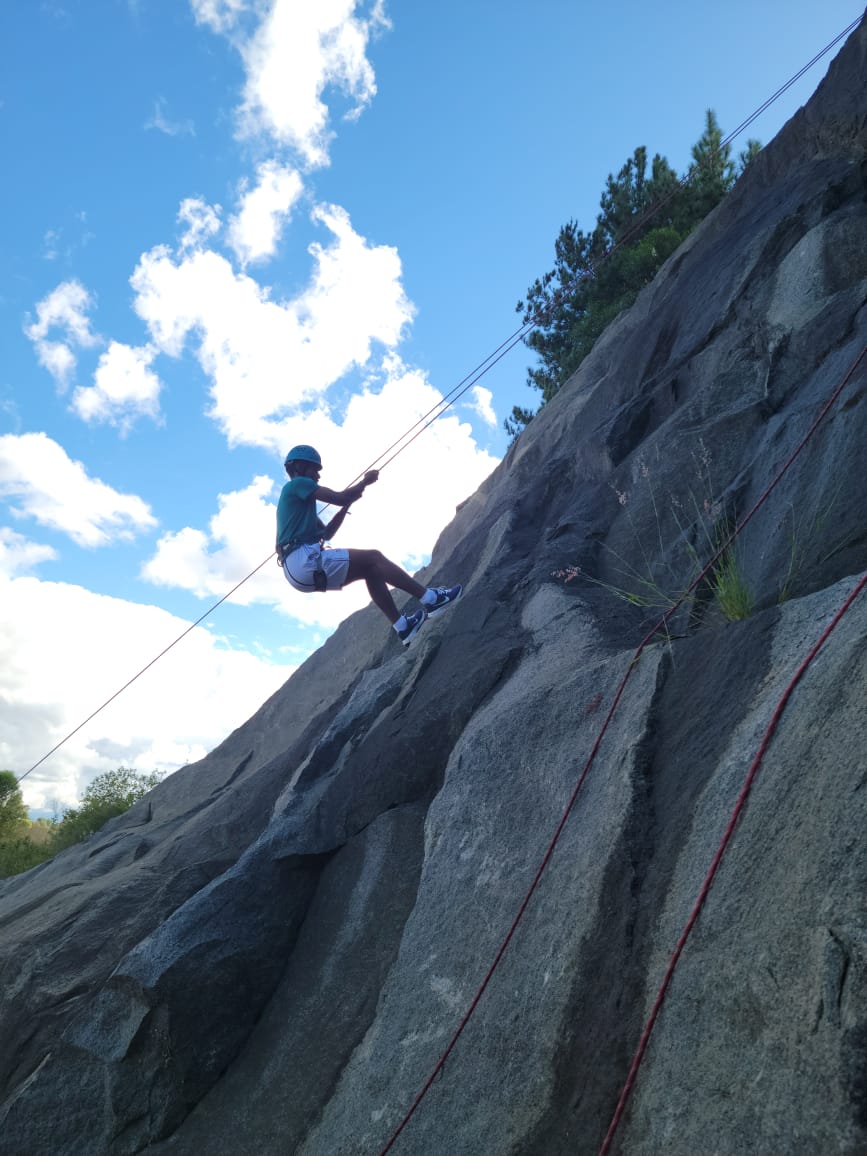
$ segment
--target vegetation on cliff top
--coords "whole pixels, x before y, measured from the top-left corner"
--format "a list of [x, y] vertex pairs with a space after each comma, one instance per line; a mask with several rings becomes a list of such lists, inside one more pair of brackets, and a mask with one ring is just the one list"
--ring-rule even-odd
[[[663, 263], [729, 190], [762, 146], [751, 138], [735, 162], [731, 155], [731, 145], [723, 143], [722, 131], [712, 110], [707, 110], [703, 134], [691, 149], [693, 162], [684, 178], [680, 178], [664, 157], [656, 153], [649, 165], [646, 147], [637, 147], [616, 175], [609, 174], [600, 201], [600, 210], [594, 230], [586, 234], [573, 219], [563, 226], [555, 243], [555, 267], [533, 282], [516, 308], [525, 323], [539, 319], [524, 341], [539, 357], [537, 365], [529, 369], [527, 384], [541, 392], [541, 405], [552, 398], [581, 364], [608, 323], [632, 304], [639, 291], [652, 280]], [[532, 409], [515, 406], [503, 425], [513, 439], [535, 415]], [[646, 220], [652, 206], [662, 206]]]

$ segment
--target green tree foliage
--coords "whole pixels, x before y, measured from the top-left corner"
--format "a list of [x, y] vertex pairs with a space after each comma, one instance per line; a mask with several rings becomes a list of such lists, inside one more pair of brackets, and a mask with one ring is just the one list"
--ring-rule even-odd
[[25, 832], [15, 837], [4, 838], [0, 839], [0, 878], [18, 874], [42, 863], [52, 856], [54, 852], [47, 847], [33, 842]]
[[[61, 850], [87, 838], [98, 830], [111, 818], [124, 812], [161, 781], [161, 773], [140, 774], [129, 768], [121, 767], [96, 777], [87, 788], [77, 807], [67, 809], [59, 821], [38, 820], [32, 824], [28, 819], [15, 776], [9, 772], [0, 772], [0, 877], [19, 873], [51, 858]], [[17, 814], [17, 822], [4, 824], [3, 815]], [[8, 813], [4, 808], [10, 799]]]
[[16, 776], [10, 771], [1, 771], [0, 776], [0, 839], [8, 839], [15, 835], [26, 825], [28, 816]]
[[[540, 392], [543, 404], [555, 395], [585, 358], [608, 323], [632, 304], [641, 288], [651, 281], [663, 263], [723, 196], [761, 148], [759, 142], [750, 139], [736, 166], [713, 111], [707, 110], [703, 134], [692, 148], [693, 161], [688, 178], [680, 179], [664, 157], [656, 153], [648, 165], [647, 149], [639, 146], [615, 176], [609, 174], [601, 199], [595, 229], [587, 234], [572, 220], [562, 228], [555, 244], [555, 267], [530, 286], [524, 299], [515, 306], [525, 322], [536, 322], [525, 341], [538, 356], [538, 364], [528, 370], [528, 384]], [[516, 437], [533, 415], [528, 408], [515, 406], [505, 425], [507, 433]]]
[[0, 776], [0, 877], [17, 873], [35, 865], [46, 857], [29, 839], [30, 824], [27, 811], [16, 776], [11, 771], [1, 771]]
[[111, 818], [123, 813], [161, 781], [161, 775], [157, 772], [147, 775], [139, 774], [130, 768], [120, 767], [96, 777], [86, 789], [78, 807], [66, 810], [57, 827], [53, 848], [55, 852], [87, 838], [98, 830]]
[[693, 161], [690, 182], [686, 189], [689, 220], [693, 222], [692, 227], [700, 222], [734, 184], [736, 177], [736, 168], [731, 159], [731, 145], [722, 146], [723, 135], [713, 110], [707, 110], [704, 132], [691, 150]]
[[739, 153], [738, 158], [739, 169], [742, 173], [759, 153], [762, 147], [760, 141], [749, 137], [746, 143], [746, 147]]

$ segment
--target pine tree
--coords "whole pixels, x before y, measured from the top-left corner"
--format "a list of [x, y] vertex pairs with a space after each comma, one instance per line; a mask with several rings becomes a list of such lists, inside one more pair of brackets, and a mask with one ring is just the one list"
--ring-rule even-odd
[[693, 159], [687, 197], [690, 228], [702, 220], [732, 187], [736, 178], [735, 166], [731, 158], [731, 146], [723, 143], [723, 134], [713, 110], [708, 108], [705, 115], [705, 126], [703, 134], [692, 148], [691, 153]]
[[[516, 307], [524, 322], [535, 324], [524, 343], [539, 356], [537, 365], [528, 369], [528, 384], [542, 394], [542, 405], [554, 396], [583, 361], [606, 326], [624, 309], [630, 306], [641, 289], [652, 280], [663, 263], [733, 185], [736, 177], [762, 148], [758, 141], [749, 140], [736, 168], [713, 110], [706, 110], [704, 131], [692, 149], [693, 162], [687, 177], [681, 180], [665, 158], [656, 153], [648, 171], [647, 148], [639, 146], [615, 175], [609, 174], [600, 199], [600, 210], [592, 233], [584, 233], [573, 219], [562, 228], [555, 243], [555, 267], [533, 283]], [[515, 406], [503, 425], [514, 440], [533, 415], [526, 407]]]
[[738, 176], [742, 173], [755, 158], [762, 149], [761, 142], [753, 138], [749, 138], [746, 143], [746, 147], [738, 154]]

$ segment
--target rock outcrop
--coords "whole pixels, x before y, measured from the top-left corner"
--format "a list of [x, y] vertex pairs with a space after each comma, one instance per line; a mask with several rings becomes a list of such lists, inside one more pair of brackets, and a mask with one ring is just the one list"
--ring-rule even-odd
[[[464, 582], [465, 597], [403, 652], [372, 607], [348, 620], [260, 711], [202, 762], [180, 771], [87, 843], [0, 887], [0, 1151], [6, 1156], [332, 1156], [380, 1153], [433, 1069], [502, 945], [591, 753], [625, 673], [632, 672], [534, 894], [460, 1040], [392, 1150], [400, 1156], [575, 1156], [599, 1151], [647, 1015], [772, 715], [796, 669], [867, 567], [867, 359], [862, 360], [794, 463], [737, 539], [732, 579], [743, 579], [755, 605], [742, 621], [728, 621], [704, 580], [633, 663], [636, 647], [713, 551], [713, 542], [764, 493], [867, 344], [867, 30], [848, 40], [814, 97], [765, 149], [727, 197], [608, 331], [562, 393], [546, 406], [438, 541], [426, 578]], [[867, 757], [867, 591], [854, 600], [790, 697], [669, 989], [612, 1150], [632, 1155], [859, 1153], [867, 1150]]]

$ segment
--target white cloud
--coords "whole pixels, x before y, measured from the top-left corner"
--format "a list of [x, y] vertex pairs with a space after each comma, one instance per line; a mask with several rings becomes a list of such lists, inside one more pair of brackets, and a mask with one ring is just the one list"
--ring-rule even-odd
[[373, 71], [365, 54], [370, 35], [385, 22], [382, 3], [376, 4], [368, 20], [355, 17], [356, 0], [318, 0], [307, 5], [290, 0], [275, 0], [253, 37], [241, 49], [248, 76], [240, 116], [242, 132], [247, 135], [264, 134], [297, 151], [309, 167], [328, 164], [327, 149], [332, 135], [328, 127], [328, 110], [321, 98], [325, 88], [336, 86], [354, 102], [350, 116], [357, 116], [377, 92]]
[[83, 419], [90, 422], [108, 422], [127, 432], [137, 417], [146, 416], [156, 420], [159, 415], [159, 397], [162, 385], [157, 375], [149, 368], [157, 350], [148, 346], [137, 348], [113, 341], [101, 356], [94, 378], [94, 386], [80, 386], [74, 391], [71, 404], [74, 411]]
[[77, 364], [77, 359], [71, 348], [66, 343], [41, 340], [36, 342], [38, 360], [48, 371], [62, 388], [66, 388], [74, 375]]
[[[144, 255], [133, 276], [136, 310], [147, 325], [154, 344], [169, 356], [180, 357], [189, 339], [211, 385], [212, 413], [231, 443], [255, 444], [271, 450], [279, 461], [289, 444], [309, 441], [321, 448], [326, 464], [326, 484], [341, 489], [442, 398], [418, 373], [407, 370], [394, 353], [414, 312], [402, 289], [400, 260], [394, 248], [370, 245], [354, 231], [344, 209], [319, 205], [312, 216], [330, 231], [331, 243], [310, 246], [314, 264], [308, 286], [291, 301], [277, 302], [247, 274], [236, 272], [223, 256], [200, 247], [174, 254], [163, 245]], [[440, 419], [392, 465], [347, 522], [339, 543], [380, 548], [410, 570], [423, 564], [439, 531], [452, 518], [455, 506], [473, 492], [497, 461], [476, 447], [471, 428], [452, 412]], [[163, 535], [141, 574], [150, 582], [187, 589], [201, 597], [220, 596], [259, 565], [273, 549], [276, 500], [284, 477], [278, 466], [276, 478], [256, 477], [248, 488], [219, 496], [219, 510], [205, 528], [186, 526]], [[369, 600], [363, 584], [332, 598], [307, 599], [291, 590], [273, 562], [233, 596], [237, 601], [270, 603], [303, 623], [332, 626]], [[367, 389], [333, 410], [328, 390], [354, 368], [367, 374]], [[490, 417], [490, 392], [479, 388], [474, 406]]]
[[255, 187], [243, 193], [239, 211], [229, 224], [228, 242], [243, 265], [271, 257], [274, 253], [284, 226], [289, 221], [292, 209], [303, 191], [303, 184], [296, 170], [268, 160], [257, 168]]
[[[91, 331], [87, 312], [93, 305], [93, 299], [84, 286], [76, 279], [61, 283], [36, 305], [37, 319], [25, 326], [25, 333], [34, 344], [39, 361], [55, 378], [60, 386], [64, 388], [70, 383], [76, 365], [75, 347], [86, 348], [99, 344], [101, 339]], [[61, 330], [66, 340], [48, 340], [48, 334], [54, 330]]]
[[147, 505], [139, 496], [118, 492], [98, 479], [89, 477], [82, 463], [70, 459], [60, 445], [42, 433], [0, 436], [0, 496], [18, 500], [18, 505], [10, 507], [14, 516], [33, 518], [42, 525], [62, 531], [80, 545], [88, 547], [104, 545], [114, 540], [129, 540], [136, 534], [153, 528], [157, 524]]
[[46, 260], [55, 260], [59, 254], [59, 247], [62, 234], [62, 229], [47, 229], [43, 238], [43, 258]]
[[51, 547], [33, 542], [8, 527], [0, 526], [0, 576], [10, 577], [27, 572], [43, 562], [57, 558], [57, 552]]
[[227, 33], [235, 24], [240, 14], [249, 9], [249, 3], [245, 0], [190, 0], [192, 11], [197, 22], [211, 27], [216, 33]]
[[[275, 537], [274, 483], [268, 476], [257, 476], [246, 489], [218, 496], [218, 512], [210, 521], [207, 533], [189, 527], [161, 536], [153, 558], [142, 567], [142, 577], [158, 585], [179, 587], [190, 590], [199, 596], [221, 595], [251, 572], [273, 550]], [[274, 562], [273, 573], [258, 576], [233, 596], [235, 603], [248, 604], [254, 601], [273, 601], [281, 576]]]
[[194, 249], [202, 247], [206, 241], [217, 234], [221, 228], [220, 215], [221, 209], [220, 205], [212, 206], [200, 198], [186, 198], [181, 204], [177, 218], [185, 227], [180, 242], [181, 249]]
[[[497, 460], [476, 448], [470, 427], [452, 412], [437, 420], [385, 469], [379, 482], [365, 492], [334, 541], [335, 546], [381, 549], [410, 572], [425, 564], [441, 529], [452, 519], [456, 506], [475, 491]], [[151, 581], [186, 588], [201, 596], [222, 594], [262, 562], [273, 548], [277, 498], [285, 477], [278, 469], [274, 480], [258, 476], [246, 490], [219, 496], [219, 510], [205, 531], [189, 527], [164, 536], [142, 574]], [[292, 421], [283, 429], [284, 451], [291, 442], [314, 443], [324, 460], [323, 484], [339, 490], [358, 477], [373, 459], [439, 402], [441, 396], [416, 373], [407, 371], [394, 358], [389, 379], [380, 391], [369, 390], [351, 399], [342, 424], [331, 422], [319, 412]], [[298, 594], [288, 586], [275, 562], [270, 562], [232, 597], [238, 602], [266, 602], [300, 623], [332, 627], [370, 600], [363, 583], [355, 583], [342, 592], [320, 596]], [[336, 510], [323, 513], [326, 523]]]
[[316, 405], [324, 392], [353, 368], [368, 366], [375, 343], [394, 350], [414, 312], [401, 284], [401, 264], [395, 248], [370, 245], [353, 230], [346, 211], [334, 206], [319, 206], [313, 216], [333, 234], [331, 244], [310, 246], [315, 265], [309, 286], [295, 298], [281, 304], [246, 273], [236, 273], [224, 257], [201, 248], [175, 257], [164, 245], [144, 254], [131, 280], [137, 313], [148, 326], [153, 343], [168, 356], [179, 357], [191, 332], [198, 336], [197, 357], [211, 381], [212, 414], [231, 443], [275, 447], [275, 423], [296, 412], [300, 404]]
[[[76, 586], [0, 576], [0, 765], [21, 775], [184, 631], [190, 624], [154, 606], [138, 605], [93, 593]], [[74, 804], [94, 775], [126, 764], [144, 773], [156, 769], [173, 770], [204, 755], [246, 719], [285, 681], [293, 668], [277, 667], [248, 653], [228, 650], [209, 632], [198, 627], [21, 783], [26, 804], [35, 808]]]
[[45, 261], [61, 259], [69, 263], [75, 253], [90, 244], [95, 239], [95, 234], [87, 228], [87, 215], [83, 209], [71, 213], [72, 226], [59, 226], [47, 229], [43, 237], [43, 247], [42, 256]]
[[467, 406], [491, 427], [496, 427], [497, 419], [492, 404], [493, 394], [489, 389], [476, 385], [471, 391], [472, 400]]
[[[328, 147], [333, 136], [323, 95], [329, 89], [340, 91], [350, 104], [344, 119], [356, 119], [376, 93], [375, 75], [366, 54], [370, 39], [389, 25], [383, 0], [373, 0], [367, 15], [356, 15], [360, 0], [320, 0], [306, 5], [293, 0], [189, 0], [196, 21], [229, 38], [241, 54], [246, 72], [243, 100], [237, 114], [241, 135], [268, 137], [280, 147], [293, 149], [308, 168], [328, 164]], [[258, 23], [248, 35], [242, 18], [245, 13]]]
[[143, 126], [147, 130], [154, 129], [172, 137], [180, 135], [195, 135], [195, 127], [193, 121], [189, 118], [178, 121], [172, 120], [166, 115], [167, 101], [162, 97], [158, 97], [154, 103], [154, 111], [151, 117]]

